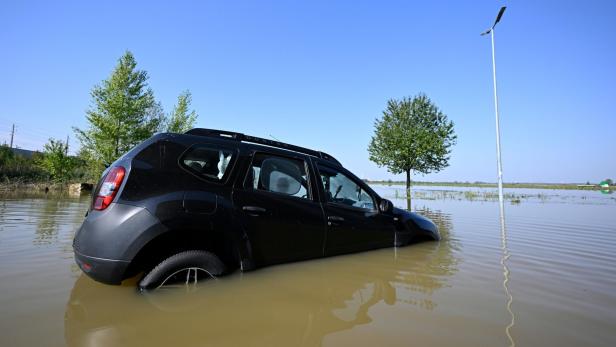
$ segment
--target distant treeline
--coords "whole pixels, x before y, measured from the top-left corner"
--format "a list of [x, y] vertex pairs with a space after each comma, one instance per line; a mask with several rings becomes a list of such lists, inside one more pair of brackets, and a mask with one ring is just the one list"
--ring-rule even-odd
[[[575, 183], [567, 184], [539, 183], [505, 183], [502, 185], [506, 188], [519, 188], [542, 189], [556, 189], [579, 190], [601, 190], [605, 189], [616, 190], [616, 186], [610, 184], [609, 188], [601, 187], [600, 185], [587, 183], [583, 184], [579, 184]], [[412, 184], [416, 186], [449, 186], [493, 188], [497, 187], [497, 183], [478, 182], [480, 181], [472, 182], [460, 182], [456, 181], [452, 182], [440, 182], [418, 181], [413, 181]], [[380, 180], [371, 180], [365, 179], [364, 181], [370, 184], [395, 185], [405, 185], [406, 181]]]
[[63, 170], [62, 172], [56, 172], [49, 169], [49, 160], [55, 160], [54, 153], [49, 151], [41, 152], [34, 152], [29, 156], [15, 153], [15, 150], [6, 145], [0, 145], [0, 184], [7, 184], [53, 182], [62, 183], [77, 182], [81, 182], [85, 175], [83, 160], [79, 158], [64, 155], [61, 162]]

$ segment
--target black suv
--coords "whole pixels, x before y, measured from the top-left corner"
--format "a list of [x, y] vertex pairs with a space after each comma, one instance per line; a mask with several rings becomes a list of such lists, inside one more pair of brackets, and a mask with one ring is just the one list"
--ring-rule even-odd
[[275, 141], [222, 130], [194, 129], [184, 134], [158, 134], [140, 144], [113, 163], [104, 173], [94, 192], [92, 204], [82, 225], [76, 233], [73, 244], [76, 262], [83, 271], [95, 280], [110, 284], [118, 284], [124, 279], [145, 272], [139, 284], [140, 289], [148, 289], [174, 282], [196, 282], [199, 277], [215, 277], [235, 269], [250, 270], [267, 265], [393, 246], [401, 246], [417, 240], [440, 238], [436, 225], [420, 215], [393, 207], [390, 201], [382, 198], [329, 154]]

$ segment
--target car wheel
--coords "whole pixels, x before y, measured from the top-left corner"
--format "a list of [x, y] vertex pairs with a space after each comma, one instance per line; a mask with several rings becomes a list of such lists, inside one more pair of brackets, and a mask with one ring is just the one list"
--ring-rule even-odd
[[206, 251], [198, 250], [191, 250], [178, 253], [164, 260], [145, 275], [138, 285], [140, 290], [146, 290], [157, 289], [166, 286], [187, 286], [195, 285], [200, 279], [214, 279], [224, 273], [225, 266], [216, 255]]

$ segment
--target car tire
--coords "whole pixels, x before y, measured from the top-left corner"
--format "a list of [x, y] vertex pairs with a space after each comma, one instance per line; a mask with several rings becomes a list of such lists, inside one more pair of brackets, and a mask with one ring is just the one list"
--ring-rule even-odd
[[198, 278], [197, 274], [203, 272], [204, 276], [201, 278], [215, 278], [223, 274], [225, 270], [225, 265], [217, 256], [212, 253], [201, 250], [191, 250], [178, 253], [164, 260], [147, 273], [145, 275], [138, 284], [139, 289], [143, 291], [160, 288], [162, 286], [173, 277], [182, 275], [182, 271], [186, 273], [186, 284], [193, 281], [190, 277], [192, 269], [194, 272], [194, 283]]

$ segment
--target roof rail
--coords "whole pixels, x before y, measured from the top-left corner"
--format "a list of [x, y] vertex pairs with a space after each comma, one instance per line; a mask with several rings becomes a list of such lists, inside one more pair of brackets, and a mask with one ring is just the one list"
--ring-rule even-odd
[[339, 165], [342, 164], [332, 156], [326, 153], [286, 143], [248, 135], [242, 133], [232, 132], [223, 130], [200, 128], [195, 128], [184, 133], [190, 135], [224, 138], [244, 142], [260, 144], [289, 150], [314, 156], [326, 160], [331, 161]]

